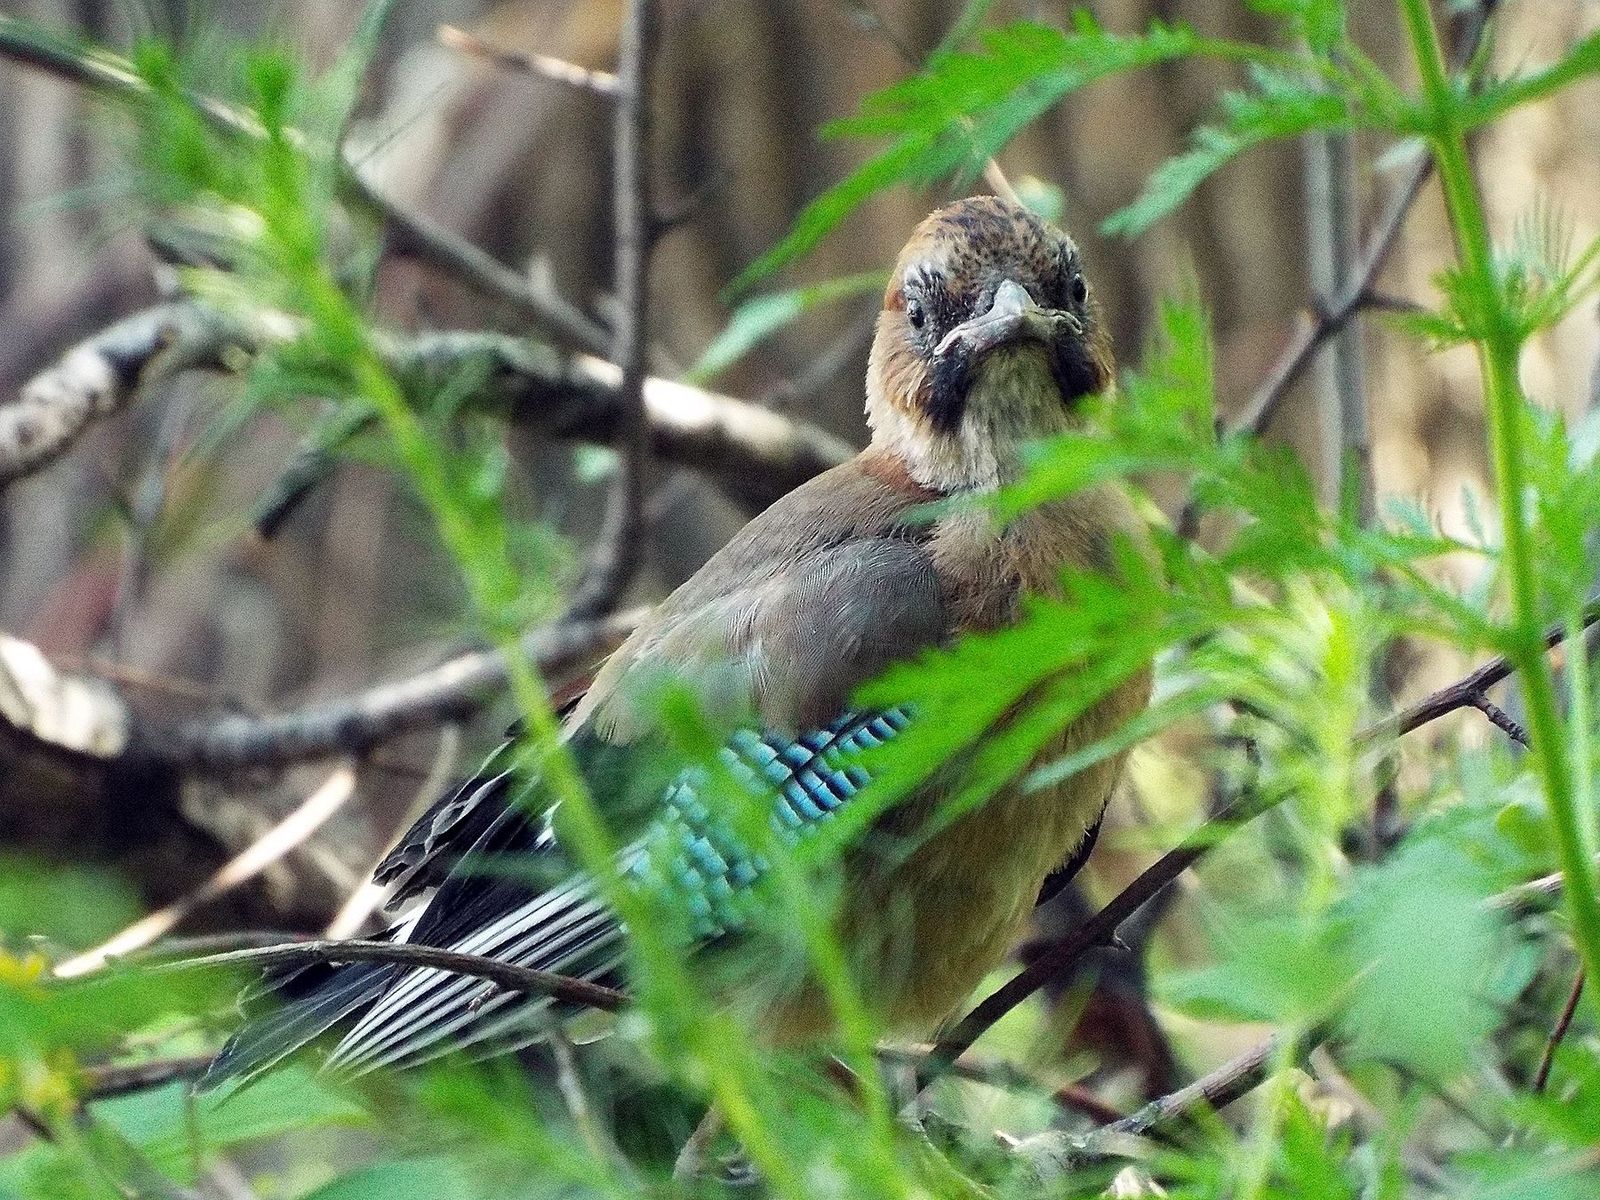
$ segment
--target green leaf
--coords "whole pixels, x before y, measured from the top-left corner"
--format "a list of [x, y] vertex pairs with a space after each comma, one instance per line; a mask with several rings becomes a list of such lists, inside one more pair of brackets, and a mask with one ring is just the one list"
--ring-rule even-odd
[[788, 290], [752, 297], [739, 305], [725, 329], [715, 337], [684, 377], [691, 383], [704, 384], [727, 370], [763, 341], [805, 315], [829, 304], [882, 290], [887, 280], [887, 272], [872, 271]]
[[249, 1086], [232, 1094], [209, 1093], [193, 1098], [182, 1084], [96, 1103], [93, 1112], [143, 1151], [157, 1167], [178, 1177], [190, 1168], [195, 1137], [207, 1148], [218, 1150], [299, 1130], [366, 1124], [371, 1120], [362, 1108], [334, 1091], [300, 1066], [289, 1066], [265, 1075]]
[[936, 52], [920, 73], [865, 98], [856, 116], [832, 123], [822, 131], [829, 137], [889, 137], [891, 144], [805, 207], [786, 238], [745, 270], [729, 288], [737, 294], [810, 250], [866, 198], [897, 184], [924, 185], [951, 175], [974, 176], [1022, 127], [1073, 91], [1115, 74], [1195, 55], [1240, 61], [1283, 62], [1285, 56], [1251, 44], [1203, 37], [1185, 25], [1154, 22], [1140, 35], [1109, 33], [1081, 9], [1067, 31], [1025, 22], [982, 33], [978, 50]]
[[1295, 915], [1250, 917], [1219, 912], [1212, 915], [1209, 930], [1218, 961], [1206, 967], [1170, 975], [1157, 985], [1162, 1000], [1198, 1017], [1243, 1022], [1262, 1021], [1293, 1024], [1320, 1021], [1348, 985], [1349, 977], [1333, 950], [1333, 930], [1316, 919]]
[[1499, 80], [1488, 80], [1470, 96], [1457, 96], [1458, 112], [1454, 115], [1463, 128], [1472, 128], [1498, 120], [1516, 108], [1547, 97], [1580, 80], [1600, 73], [1600, 31], [1595, 31], [1577, 42], [1560, 61], [1544, 69]]
[[1470, 1065], [1475, 1052], [1500, 1019], [1489, 999], [1490, 971], [1503, 956], [1499, 933], [1500, 918], [1484, 902], [1495, 882], [1446, 837], [1425, 837], [1409, 843], [1380, 868], [1368, 871], [1352, 886], [1344, 911], [1351, 928], [1341, 952], [1359, 981], [1342, 1021], [1354, 1056], [1405, 1064], [1426, 1078], [1446, 1080]]
[[1325, 54], [1345, 40], [1346, 16], [1344, 0], [1247, 0], [1251, 9], [1286, 22], [1291, 39], [1305, 42], [1315, 51]]
[[446, 1157], [433, 1157], [397, 1162], [381, 1163], [349, 1173], [304, 1195], [301, 1200], [429, 1200], [445, 1196], [459, 1198], [478, 1194], [468, 1184], [470, 1176], [463, 1163]]
[[1357, 122], [1357, 113], [1346, 95], [1296, 75], [1258, 65], [1251, 70], [1256, 91], [1226, 93], [1223, 99], [1223, 120], [1219, 125], [1202, 127], [1194, 132], [1190, 149], [1167, 160], [1151, 175], [1139, 197], [1104, 221], [1102, 232], [1130, 238], [1138, 235], [1182, 204], [1202, 182], [1240, 154], [1268, 141], [1301, 135], [1312, 131], [1346, 128]]

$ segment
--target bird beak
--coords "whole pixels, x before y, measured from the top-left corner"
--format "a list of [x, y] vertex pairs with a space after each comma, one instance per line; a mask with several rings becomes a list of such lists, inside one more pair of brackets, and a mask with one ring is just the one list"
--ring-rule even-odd
[[1011, 280], [1004, 280], [996, 290], [990, 310], [954, 328], [940, 341], [935, 353], [940, 358], [958, 354], [971, 362], [998, 348], [1028, 341], [1050, 345], [1064, 329], [1080, 336], [1083, 332], [1081, 322], [1070, 312], [1042, 308], [1035, 303], [1026, 288]]

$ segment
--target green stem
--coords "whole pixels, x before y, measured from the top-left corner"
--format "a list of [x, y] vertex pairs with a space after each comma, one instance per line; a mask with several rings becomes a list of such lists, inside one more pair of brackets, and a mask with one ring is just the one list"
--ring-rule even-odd
[[[1581, 809], [1592, 798], [1576, 788], [1558, 708], [1554, 680], [1542, 639], [1536, 566], [1525, 511], [1526, 481], [1522, 441], [1525, 402], [1517, 373], [1521, 341], [1495, 267], [1489, 228], [1467, 154], [1463, 101], [1448, 79], [1437, 30], [1427, 0], [1401, 0], [1401, 11], [1433, 120], [1430, 139], [1461, 264], [1471, 288], [1484, 305], [1476, 344], [1482, 374], [1496, 488], [1502, 505], [1504, 530], [1503, 566], [1510, 585], [1512, 616], [1507, 655], [1523, 677], [1532, 752], [1552, 816], [1576, 947], [1590, 977], [1600, 978], [1600, 907]], [[1600, 1012], [1600, 990], [1589, 990], [1596, 1009]]]

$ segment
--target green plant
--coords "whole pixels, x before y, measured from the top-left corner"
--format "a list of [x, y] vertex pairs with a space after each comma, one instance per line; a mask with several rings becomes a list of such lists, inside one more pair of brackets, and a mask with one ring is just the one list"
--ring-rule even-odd
[[[134, 133], [129, 157], [144, 217], [215, 264], [185, 272], [188, 291], [246, 323], [287, 319], [295, 332], [252, 365], [246, 403], [296, 409], [315, 396], [342, 430], [376, 424], [360, 446], [408, 480], [465, 586], [465, 619], [505, 652], [525, 733], [523, 759], [635, 937], [634, 1011], [610, 1045], [558, 1070], [592, 1105], [561, 1108], [511, 1070], [447, 1069], [384, 1089], [366, 1110], [295, 1074], [253, 1099], [254, 1124], [224, 1106], [188, 1112], [177, 1089], [91, 1106], [87, 1128], [72, 1121], [71, 1100], [91, 1092], [76, 1064], [114, 1038], [106, 1010], [43, 981], [23, 957], [0, 960], [0, 999], [19, 1013], [0, 1083], [57, 1138], [0, 1167], [0, 1185], [28, 1194], [102, 1191], [142, 1170], [185, 1183], [204, 1155], [294, 1127], [361, 1124], [382, 1144], [370, 1165], [288, 1185], [297, 1196], [668, 1193], [671, 1155], [712, 1098], [768, 1189], [781, 1196], [1094, 1195], [1114, 1177], [1122, 1150], [1094, 1133], [1002, 1151], [986, 1135], [998, 1122], [969, 1084], [942, 1077], [929, 1093], [942, 1120], [917, 1133], [902, 1125], [873, 1059], [877, 1031], [826, 929], [831, 896], [810, 881], [872, 815], [960, 751], [984, 768], [952, 807], [975, 805], [1105, 689], [1156, 659], [1163, 688], [1140, 723], [1033, 772], [1038, 785], [1163, 729], [1203, 730], [1208, 769], [1238, 819], [1208, 827], [1201, 848], [1211, 960], [1194, 969], [1158, 961], [1157, 993], [1170, 1011], [1196, 1021], [1269, 1024], [1277, 1031], [1260, 1099], [1241, 1131], [1200, 1110], [1163, 1118], [1163, 1146], [1146, 1164], [1174, 1197], [1583, 1196], [1593, 1193], [1600, 1070], [1589, 1021], [1559, 1048], [1551, 1090], [1504, 1088], [1539, 1052], [1551, 964], [1564, 961], [1567, 927], [1540, 905], [1529, 916], [1496, 899], [1557, 865], [1579, 963], [1600, 970], [1600, 907], [1594, 876], [1594, 699], [1586, 656], [1568, 653], [1559, 684], [1547, 656], [1549, 628], [1574, 646], [1593, 619], [1595, 439], [1530, 404], [1517, 374], [1522, 345], [1595, 291], [1600, 241], [1573, 256], [1549, 212], [1535, 213], [1514, 246], [1496, 250], [1469, 163], [1466, 134], [1600, 70], [1600, 36], [1583, 39], [1553, 66], [1496, 79], [1479, 57], [1451, 72], [1426, 0], [1399, 0], [1417, 91], [1350, 39], [1344, 6], [1331, 0], [1257, 0], [1281, 46], [1210, 38], [1178, 23], [1113, 34], [1082, 13], [1064, 30], [1028, 24], [979, 31], [980, 3], [918, 74], [873, 96], [829, 134], [887, 139], [888, 146], [807, 208], [786, 239], [734, 283], [736, 291], [803, 255], [851, 210], [883, 187], [974, 176], [1018, 131], [1064, 97], [1105, 77], [1194, 56], [1240, 65], [1244, 84], [1105, 228], [1131, 238], [1181, 205], [1207, 177], [1264, 141], [1344, 129], [1427, 147], [1442, 181], [1460, 262], [1439, 279], [1440, 305], [1395, 323], [1434, 344], [1471, 343], [1479, 354], [1504, 545], [1447, 538], [1413, 512], [1373, 526], [1323, 506], [1292, 456], [1217, 424], [1209, 322], [1194, 300], [1170, 300], [1138, 367], [1091, 407], [1085, 430], [1039, 448], [1029, 477], [994, 501], [998, 520], [1094, 485], [1176, 474], [1225, 532], [1205, 545], [1157, 522], [1158, 572], [1121, 547], [1118, 581], [1077, 574], [1012, 632], [962, 643], [895, 670], [881, 695], [916, 694], [923, 721], [881, 756], [874, 786], [826, 836], [785, 850], [735, 780], [722, 780], [725, 808], [775, 866], [755, 929], [773, 956], [808, 962], [826, 985], [854, 1095], [827, 1080], [812, 1057], [768, 1051], [683, 960], [671, 906], [613, 866], [627, 823], [586, 794], [561, 745], [545, 689], [514, 639], [552, 592], [522, 569], [501, 501], [504, 465], [492, 438], [456, 439], [472, 377], [422, 387], [396, 370], [365, 300], [375, 249], [338, 157], [342, 127], [386, 5], [374, 5], [352, 54], [320, 82], [279, 52], [242, 54], [223, 110], [206, 106], [182, 61], [157, 44], [111, 62], [133, 82], [119, 102]], [[1412, 825], [1393, 852], [1364, 861], [1350, 847], [1381, 787], [1372, 752], [1393, 732], [1374, 711], [1369, 680], [1383, 648], [1403, 637], [1505, 656], [1526, 691], [1529, 758], [1442, 746], [1404, 802]], [[877, 288], [877, 276], [857, 276], [751, 302], [700, 362], [705, 378], [815, 304]], [[175, 1052], [199, 1042], [164, 1028], [175, 1003], [136, 974], [107, 982], [141, 997], [122, 1012]], [[664, 693], [681, 754], [714, 767], [715, 741], [692, 706]], [[1437, 582], [1446, 554], [1479, 562], [1482, 583], [1462, 594]], [[1009, 1100], [999, 1121], [1038, 1126], [1049, 1087]], [[0, 913], [15, 929], [43, 928], [18, 906]], [[992, 719], [1016, 705], [1025, 717], [994, 737]], [[1315, 1083], [1298, 1068], [1313, 1049], [1323, 1057]]]

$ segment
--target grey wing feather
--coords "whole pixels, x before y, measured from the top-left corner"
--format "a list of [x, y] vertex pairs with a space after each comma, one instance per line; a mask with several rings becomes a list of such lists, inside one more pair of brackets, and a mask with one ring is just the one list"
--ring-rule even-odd
[[[682, 589], [607, 664], [568, 725], [581, 769], [603, 807], [628, 773], [629, 756], [660, 754], [653, 709], [629, 689], [636, 679], [664, 674], [693, 686], [716, 676], [743, 693], [740, 725], [789, 737], [789, 746], [847, 716], [853, 691], [888, 665], [947, 638], [950, 623], [939, 579], [919, 535], [882, 516], [891, 509], [856, 479], [845, 487], [880, 509], [875, 535], [826, 537], [827, 527], [850, 523], [820, 507], [841, 502], [813, 484], [767, 513], [768, 522], [792, 522], [805, 546], [799, 554], [792, 538], [760, 551], [762, 517]], [[515, 803], [503, 766], [491, 759], [492, 773], [481, 774], [430, 810], [379, 868], [381, 877], [409, 895], [436, 888], [401, 938], [587, 978], [615, 981], [623, 961], [625, 932], [582, 877], [549, 888], [529, 884], [530, 873], [481, 873], [476, 863], [544, 858], [564, 861], [545, 824]], [[330, 1062], [348, 1071], [417, 1062], [460, 1046], [500, 1047], [537, 1038], [540, 1022], [561, 1014], [547, 1003], [499, 992], [476, 980], [415, 968], [378, 974], [346, 966], [289, 1006], [275, 1025], [243, 1030], [217, 1065], [239, 1060], [247, 1043], [254, 1063], [275, 1061], [313, 1038], [345, 1026]], [[781, 791], [787, 798], [775, 820], [826, 810], [859, 783], [827, 770], [798, 779], [811, 762], [798, 760]], [[650, 763], [634, 762], [641, 777], [651, 777]]]

